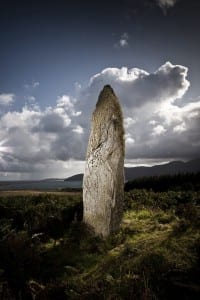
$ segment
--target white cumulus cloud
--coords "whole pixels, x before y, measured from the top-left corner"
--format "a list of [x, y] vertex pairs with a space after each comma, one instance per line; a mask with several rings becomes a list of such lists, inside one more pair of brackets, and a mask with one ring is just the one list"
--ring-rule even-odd
[[4, 93], [0, 94], [0, 105], [5, 106], [7, 106], [13, 103], [14, 101], [14, 99], [15, 95], [11, 93]]
[[77, 125], [72, 131], [79, 134], [83, 134], [84, 130], [83, 129], [80, 125]]
[[166, 130], [162, 125], [158, 125], [154, 127], [152, 133], [153, 136], [158, 136], [166, 132]]
[[186, 126], [185, 122], [181, 123], [175, 126], [173, 130], [175, 132], [181, 133], [185, 131], [187, 129]]

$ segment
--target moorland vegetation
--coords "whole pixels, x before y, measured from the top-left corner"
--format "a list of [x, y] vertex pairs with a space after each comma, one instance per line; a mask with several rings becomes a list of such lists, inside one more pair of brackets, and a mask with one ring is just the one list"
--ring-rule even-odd
[[200, 299], [200, 200], [199, 173], [175, 176], [146, 178], [127, 183], [125, 187], [124, 213], [120, 231], [104, 240], [94, 236], [82, 223], [82, 195], [80, 191], [75, 192], [28, 194], [1, 193], [0, 198], [0, 299], [4, 300], [27, 299], [34, 300], [59, 299], [134, 299], [140, 300], [153, 299]]

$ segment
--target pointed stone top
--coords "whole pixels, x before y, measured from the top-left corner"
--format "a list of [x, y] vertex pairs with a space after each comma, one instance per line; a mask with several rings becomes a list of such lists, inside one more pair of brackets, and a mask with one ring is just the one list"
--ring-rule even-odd
[[104, 91], [109, 92], [114, 94], [114, 91], [112, 87], [108, 84], [107, 85], [106, 84], [101, 92], [106, 92]]
[[117, 98], [114, 92], [114, 91], [110, 85], [105, 85], [103, 89], [101, 91], [99, 95], [98, 101], [97, 102], [96, 107], [98, 107], [103, 104], [108, 103], [108, 102], [111, 98], [112, 100]]
[[111, 86], [108, 84], [104, 86], [104, 89], [109, 89], [113, 90]]

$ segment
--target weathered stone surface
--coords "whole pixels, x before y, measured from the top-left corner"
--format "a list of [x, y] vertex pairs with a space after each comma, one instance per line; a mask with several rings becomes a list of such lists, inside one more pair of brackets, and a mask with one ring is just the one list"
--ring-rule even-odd
[[86, 164], [83, 182], [84, 222], [90, 226], [94, 230], [95, 234], [105, 237], [119, 229], [123, 209], [124, 187], [124, 139], [123, 118], [121, 108], [118, 100], [112, 88], [108, 85], [104, 87], [99, 96], [95, 111], [93, 112], [90, 137], [89, 139], [86, 160]]

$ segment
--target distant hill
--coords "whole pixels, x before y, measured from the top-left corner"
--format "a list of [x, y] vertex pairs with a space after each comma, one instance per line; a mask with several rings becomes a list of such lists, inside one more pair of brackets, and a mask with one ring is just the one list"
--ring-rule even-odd
[[[125, 168], [125, 177], [126, 181], [133, 180], [137, 178], [153, 176], [168, 175], [173, 175], [181, 173], [194, 173], [200, 171], [200, 159], [197, 159], [186, 162], [179, 161], [175, 161], [162, 165], [157, 165], [150, 167], [141, 166], [139, 167]], [[65, 179], [65, 181], [82, 181], [83, 179], [83, 174], [78, 174]]]
[[72, 176], [65, 179], [64, 181], [82, 181], [83, 179], [83, 174], [81, 173], [82, 174], [77, 174]]
[[147, 177], [151, 176], [170, 175], [174, 175], [180, 173], [194, 173], [200, 171], [200, 159], [195, 159], [197, 160], [193, 160], [186, 162], [179, 161], [175, 161], [162, 165], [157, 165], [150, 167], [141, 167], [125, 168], [125, 176], [126, 180], [132, 180], [138, 178], [147, 176]]
[[39, 180], [40, 181], [64, 181], [64, 179], [62, 178], [47, 178]]

